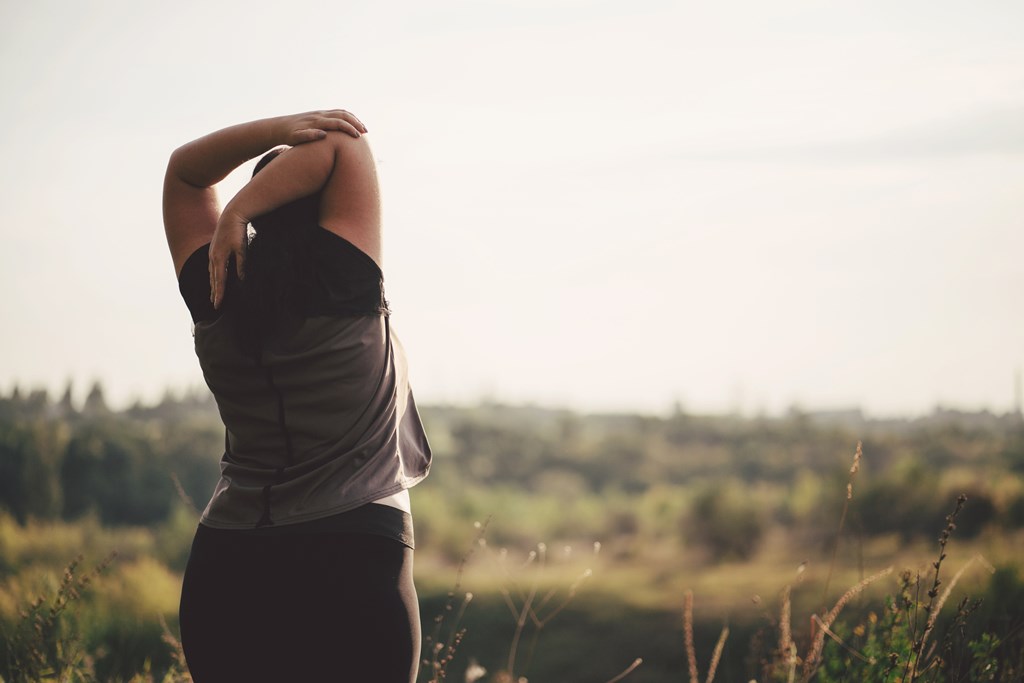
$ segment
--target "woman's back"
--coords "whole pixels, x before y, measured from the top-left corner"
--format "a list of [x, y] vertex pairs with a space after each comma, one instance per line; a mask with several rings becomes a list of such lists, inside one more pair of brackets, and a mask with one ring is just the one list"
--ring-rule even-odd
[[[405, 357], [391, 330], [380, 262], [380, 197], [372, 153], [364, 138], [325, 133], [320, 142], [271, 151], [258, 163], [252, 180], [225, 206], [207, 243], [194, 244], [203, 232], [189, 230], [165, 204], [172, 254], [179, 265], [179, 287], [195, 322], [195, 351], [226, 428], [222, 475], [203, 517], [203, 523], [223, 529], [292, 524], [336, 514], [407, 489], [426, 475], [430, 454], [407, 382]], [[226, 267], [228, 254], [245, 261], [244, 278], [215, 264], [219, 255]], [[250, 222], [255, 229], [246, 249], [242, 236]], [[169, 189], [189, 199], [191, 190], [178, 184]], [[194, 250], [182, 261], [180, 252], [188, 243]]]
[[[412, 567], [413, 533], [406, 489], [427, 475], [430, 453], [406, 378], [405, 358], [391, 328], [381, 269], [379, 192], [369, 148], [359, 137], [366, 128], [349, 112], [333, 110], [259, 120], [219, 130], [182, 146], [171, 155], [164, 190], [165, 228], [181, 291], [194, 321], [195, 350], [226, 427], [220, 478], [198, 527], [183, 580], [180, 616], [183, 649], [195, 682], [310, 680], [372, 680], [384, 683], [410, 683], [416, 679], [420, 630]], [[213, 186], [239, 165], [281, 143], [298, 145], [261, 161], [262, 170], [220, 211]], [[247, 244], [249, 222], [257, 232]]]
[[204, 523], [223, 528], [298, 522], [338, 513], [407, 488], [426, 474], [430, 452], [408, 387], [404, 355], [391, 331], [381, 271], [375, 262], [355, 245], [317, 225], [282, 227], [310, 233], [295, 240], [304, 247], [297, 256], [305, 271], [295, 295], [302, 308], [292, 312], [295, 324], [264, 332], [249, 329], [252, 339], [239, 337], [239, 310], [244, 302], [243, 282], [230, 278], [224, 306], [219, 311], [210, 306], [205, 247], [198, 249], [184, 264], [178, 285], [195, 321], [195, 349], [206, 380], [215, 397], [226, 430], [222, 480], [204, 514]]

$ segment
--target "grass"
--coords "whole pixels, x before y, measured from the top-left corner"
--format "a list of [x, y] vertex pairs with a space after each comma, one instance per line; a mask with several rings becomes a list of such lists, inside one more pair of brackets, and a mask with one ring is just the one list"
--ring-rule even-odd
[[[1024, 586], [1012, 571], [992, 568], [1020, 566], [1021, 533], [982, 534], [968, 541], [956, 540], [956, 519], [970, 501], [958, 500], [937, 541], [905, 543], [896, 535], [866, 539], [850, 533], [849, 510], [859, 455], [854, 456], [834, 543], [814, 548], [777, 526], [768, 526], [763, 540], [749, 560], [727, 559], [710, 564], [707, 556], [667, 540], [656, 543], [618, 534], [597, 545], [579, 540], [537, 544], [531, 549], [494, 547], [490, 524], [479, 524], [450, 589], [452, 567], [440, 556], [417, 554], [417, 580], [425, 615], [437, 615], [426, 626], [421, 680], [493, 683], [519, 680], [660, 683], [688, 678], [692, 683], [736, 680], [796, 683], [854, 681], [892, 682], [1024, 681], [1024, 662], [1014, 658], [1014, 647], [1024, 651]], [[34, 680], [176, 682], [188, 680], [174, 629], [183, 555], [194, 524], [194, 512], [182, 510], [160, 529], [105, 529], [96, 521], [17, 524], [0, 514], [0, 618], [5, 640], [0, 670], [8, 683]], [[84, 547], [92, 554], [54, 571]], [[117, 561], [102, 565], [103, 554], [117, 547]], [[495, 534], [514, 543], [528, 532]], [[1021, 611], [1000, 617], [1000, 602]], [[90, 563], [101, 563], [102, 569], [84, 571]]]
[[[981, 602], [963, 598], [944, 632], [940, 648], [935, 641], [942, 609], [963, 577], [975, 566], [996, 571], [981, 555], [972, 555], [943, 587], [942, 569], [958, 518], [968, 499], [960, 494], [939, 537], [937, 558], [930, 564], [930, 574], [904, 569], [894, 592], [891, 587], [881, 602], [886, 606], [863, 617], [865, 601], [869, 587], [880, 585], [895, 572], [892, 564], [864, 578], [865, 550], [861, 542], [857, 548], [859, 580], [852, 582], [828, 609], [809, 610], [808, 631], [794, 634], [794, 583], [808, 593], [808, 584], [820, 583], [822, 604], [828, 598], [831, 583], [847, 578], [838, 566], [839, 546], [863, 450], [859, 442], [849, 474], [836, 540], [822, 581], [809, 582], [808, 562], [800, 562], [794, 574], [790, 557], [790, 575], [780, 594], [780, 609], [777, 621], [769, 619], [778, 646], [763, 647], [755, 655], [761, 681], [870, 681], [910, 683], [917, 681], [1024, 681], [1024, 663], [993, 633], [985, 631], [966, 638], [970, 618]], [[558, 591], [557, 584], [566, 580], [565, 570], [555, 581], [547, 572], [547, 547], [543, 544], [529, 553], [520, 571], [533, 568], [532, 578], [523, 586], [508, 570], [507, 553], [502, 552], [496, 588], [503, 598], [514, 626], [507, 661], [490, 681], [502, 683], [516, 680], [519, 648], [526, 626], [534, 626], [531, 657], [543, 628], [575, 597], [580, 584], [579, 578], [567, 588], [565, 601], [544, 619], [534, 611], [534, 604], [544, 605]], [[701, 682], [694, 632], [694, 592], [683, 591], [682, 640], [690, 682]], [[708, 660], [706, 683], [713, 683], [730, 634], [729, 625], [722, 627]], [[736, 594], [718, 567], [712, 580], [718, 596]], [[624, 593], [637, 598], [640, 582], [618, 576]], [[644, 660], [639, 657], [611, 681], [619, 681], [634, 673]], [[839, 616], [856, 600], [859, 614], [844, 622]], [[1018, 623], [1008, 634], [1020, 647], [1024, 642]], [[765, 642], [764, 629], [752, 638], [752, 651]], [[737, 565], [744, 580], [750, 581], [750, 567], [746, 563]], [[760, 564], [756, 581], [763, 586], [767, 578]], [[652, 575], [649, 565], [636, 577]], [[664, 596], [666, 586], [660, 585], [657, 592]], [[957, 645], [956, 630], [963, 636]], [[756, 596], [752, 603], [758, 606], [761, 600]], [[552, 587], [540, 586], [546, 580]]]

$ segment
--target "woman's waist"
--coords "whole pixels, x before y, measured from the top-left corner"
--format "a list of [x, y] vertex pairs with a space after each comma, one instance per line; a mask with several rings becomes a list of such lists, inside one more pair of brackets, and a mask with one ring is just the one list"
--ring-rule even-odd
[[250, 528], [225, 529], [211, 525], [209, 519], [201, 522], [218, 532], [251, 536], [309, 535], [316, 534], [367, 534], [387, 537], [397, 541], [411, 548], [415, 547], [413, 519], [409, 511], [373, 501], [343, 512], [330, 513], [320, 517], [293, 523], [280, 523]]

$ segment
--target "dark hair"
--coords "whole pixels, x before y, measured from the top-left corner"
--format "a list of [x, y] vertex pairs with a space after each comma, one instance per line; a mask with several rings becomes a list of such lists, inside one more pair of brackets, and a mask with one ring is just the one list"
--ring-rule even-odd
[[[309, 292], [310, 267], [309, 244], [312, 232], [318, 225], [321, 193], [317, 192], [284, 205], [252, 219], [244, 265], [244, 277], [239, 283], [235, 305], [231, 307], [231, 318], [241, 346], [250, 353], [258, 353], [268, 338], [274, 334], [296, 329], [303, 319], [304, 292]], [[260, 159], [253, 171], [253, 177], [275, 159], [285, 148], [279, 148], [270, 151]]]

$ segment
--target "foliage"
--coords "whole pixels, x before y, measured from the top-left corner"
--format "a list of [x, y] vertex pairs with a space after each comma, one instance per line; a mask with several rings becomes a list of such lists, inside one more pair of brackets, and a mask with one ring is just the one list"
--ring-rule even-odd
[[[973, 564], [987, 564], [976, 555], [941, 588], [940, 574], [947, 546], [967, 497], [960, 495], [939, 539], [939, 557], [933, 562], [930, 579], [908, 570], [901, 572], [896, 593], [884, 598], [882, 610], [869, 608], [865, 615], [844, 620], [837, 619], [844, 608], [870, 585], [892, 572], [890, 567], [846, 590], [830, 611], [812, 615], [812, 632], [800, 638], [792, 633], [791, 585], [782, 590], [780, 616], [773, 626], [774, 640], [763, 630], [753, 640], [755, 670], [750, 673], [766, 683], [807, 683], [815, 678], [822, 683], [911, 683], [915, 681], [961, 683], [986, 681], [1019, 682], [1024, 680], [1024, 622], [1022, 593], [1024, 586], [1017, 580], [1004, 578], [1002, 587], [993, 582], [991, 589], [1004, 593], [994, 597], [1012, 603], [1016, 623], [1003, 625], [1002, 636], [988, 629], [997, 626], [995, 621], [977, 623], [982, 599], [961, 598], [953, 615], [942, 622], [939, 614], [963, 574]], [[695, 649], [692, 643], [692, 596], [688, 595], [684, 613], [686, 649], [692, 683], [698, 682]], [[728, 629], [724, 629], [712, 659], [707, 682], [711, 683]]]
[[749, 560], [757, 548], [765, 529], [765, 524], [760, 510], [737, 489], [716, 485], [698, 494], [687, 524], [689, 534], [707, 549], [715, 561], [728, 560]]
[[18, 422], [0, 421], [0, 503], [22, 524], [30, 517], [53, 518], [60, 514], [62, 503], [59, 469], [67, 431], [64, 425], [37, 418]]
[[216, 413], [210, 413], [211, 403], [195, 403], [193, 398], [166, 401], [162, 409], [147, 410], [137, 407], [118, 414], [107, 410], [97, 384], [81, 412], [75, 411], [67, 395], [58, 405], [50, 404], [45, 393], [35, 392], [28, 399], [0, 398], [0, 510], [6, 509], [21, 525], [32, 519], [74, 519], [95, 513], [104, 525], [149, 525], [167, 520], [181, 496], [204, 501], [218, 474], [217, 458], [223, 431], [215, 427]]
[[[710, 611], [690, 616], [693, 648], [722, 680], [788, 681], [810, 676], [821, 681], [1020, 681], [1024, 676], [1024, 585], [1012, 550], [994, 559], [1004, 565], [968, 599], [938, 600], [957, 582], [930, 570], [901, 574], [888, 599], [865, 585], [829, 611], [812, 609], [813, 593], [826, 595], [832, 573], [783, 590], [784, 609], [754, 638], [758, 625], [727, 605], [747, 601], [749, 586], [785, 584], [776, 568], [800, 560], [849, 560], [854, 550], [870, 562], [898, 551], [902, 559], [941, 526], [952, 492], [966, 491], [970, 501], [956, 516], [957, 537], [977, 547], [1014, 547], [1024, 526], [1024, 481], [1019, 477], [1024, 430], [1016, 416], [941, 414], [912, 421], [827, 421], [799, 411], [778, 419], [695, 416], [578, 415], [565, 411], [486, 405], [462, 408], [438, 406], [423, 408], [436, 458], [433, 475], [415, 494], [418, 584], [431, 586], [463, 556], [467, 524], [495, 513], [477, 562], [489, 562], [499, 579], [483, 580], [471, 605], [460, 592], [421, 590], [426, 616], [449, 600], [443, 628], [423, 652], [436, 679], [458, 680], [482, 668], [537, 680], [596, 679], [627, 667], [626, 679], [638, 683], [678, 680], [686, 668], [685, 637], [677, 610], [664, 607], [664, 595], [680, 597], [690, 580], [702, 580], [701, 601]], [[167, 397], [160, 405], [110, 412], [96, 387], [85, 407], [76, 410], [68, 394], [55, 404], [42, 392], [0, 398], [0, 628], [4, 629], [4, 680], [17, 680], [12, 661], [37, 663], [33, 675], [88, 681], [178, 681], [186, 674], [174, 634], [176, 600], [198, 513], [216, 479], [223, 434], [214, 406], [206, 396]], [[558, 573], [535, 542], [550, 538], [552, 548], [599, 540], [607, 570], [558, 614], [555, 628], [546, 625], [576, 577]], [[855, 441], [854, 430], [864, 438], [863, 460], [853, 499], [838, 496], [849, 469], [837, 455]], [[101, 575], [61, 570], [82, 551], [90, 564], [115, 547], [120, 559]], [[508, 548], [509, 556], [536, 554], [524, 569], [544, 575], [502, 573], [494, 548]], [[835, 581], [855, 582], [849, 571], [836, 573]], [[643, 656], [644, 666], [628, 668], [629, 660]], [[723, 618], [728, 620], [728, 640], [720, 638]], [[792, 620], [792, 613], [812, 614], [809, 620]]]
[[[999, 476], [1020, 467], [1024, 429], [1019, 417], [941, 412], [915, 420], [870, 421], [857, 414], [838, 419], [795, 411], [783, 417], [747, 419], [677, 413], [668, 417], [629, 415], [582, 415], [543, 408], [486, 405], [461, 408], [438, 406], [422, 408], [438, 463], [428, 485], [444, 501], [446, 519], [464, 523], [496, 509], [488, 500], [497, 490], [531, 494], [531, 528], [518, 539], [523, 548], [535, 537], [556, 537], [578, 528], [578, 537], [634, 536], [650, 542], [681, 533], [683, 545], [703, 544], [711, 558], [748, 557], [756, 551], [759, 528], [772, 521], [811, 534], [821, 532], [820, 518], [831, 514], [836, 501], [830, 482], [842, 476], [841, 454], [859, 435], [865, 441], [864, 486], [850, 514], [868, 537], [898, 532], [907, 540], [928, 535], [944, 517], [940, 501], [953, 491], [966, 491], [974, 502], [961, 521], [961, 533], [973, 537], [992, 527], [1007, 530], [1024, 528], [1024, 487], [1019, 478]], [[0, 505], [24, 525], [29, 519], [74, 519], [94, 512], [104, 525], [156, 525], [174, 515], [178, 500], [201, 508], [216, 481], [224, 431], [209, 393], [168, 396], [157, 405], [109, 411], [96, 384], [82, 409], [74, 407], [70, 386], [61, 399], [52, 403], [44, 391], [0, 397]], [[652, 496], [675, 508], [660, 516], [636, 512]], [[693, 533], [703, 515], [719, 524], [717, 532]], [[759, 490], [756, 511], [744, 506], [749, 491]], [[456, 558], [458, 541], [451, 536], [445, 542]], [[574, 509], [572, 518], [564, 518], [566, 500]], [[513, 495], [503, 502], [518, 505]]]
[[88, 680], [92, 672], [92, 658], [87, 655], [80, 637], [75, 631], [76, 624], [69, 614], [71, 608], [91, 581], [102, 572], [106, 565], [101, 563], [91, 574], [76, 576], [76, 571], [81, 560], [81, 556], [66, 566], [62, 579], [51, 597], [41, 595], [19, 611], [14, 627], [4, 629], [3, 638], [4, 647], [0, 661], [0, 676], [11, 683], [29, 683], [50, 679], [65, 681]]
[[[111, 554], [87, 574], [81, 574], [82, 557], [75, 558], [64, 568], [62, 577], [57, 585], [26, 604], [20, 605], [13, 619], [0, 619], [0, 680], [9, 683], [36, 683], [50, 680], [71, 683], [89, 683], [114, 680], [132, 683], [191, 683], [180, 644], [158, 611], [155, 623], [149, 604], [153, 581], [146, 575], [133, 582], [130, 574], [121, 574], [116, 582], [101, 586], [104, 574], [116, 555]], [[88, 605], [87, 590], [101, 590], [107, 600], [127, 580], [128, 584], [136, 583], [132, 606], [122, 604], [103, 611], [98, 620], [95, 609]], [[144, 611], [147, 617], [139, 621], [132, 619], [131, 613]], [[175, 602], [179, 587], [174, 585]]]

